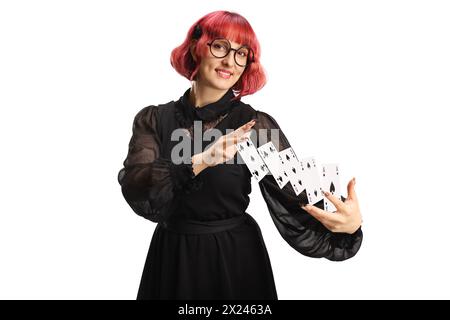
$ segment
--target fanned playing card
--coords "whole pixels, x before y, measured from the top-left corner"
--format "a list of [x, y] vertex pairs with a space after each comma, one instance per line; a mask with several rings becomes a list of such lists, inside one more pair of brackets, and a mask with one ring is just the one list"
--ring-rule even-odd
[[304, 178], [306, 192], [309, 204], [314, 204], [323, 199], [320, 176], [316, 163], [315, 158], [311, 157], [300, 159], [300, 162], [302, 171], [302, 175]]
[[[335, 162], [330, 164], [323, 164], [322, 167], [321, 185], [324, 192], [329, 192], [335, 196], [339, 199], [341, 199], [341, 192], [339, 174], [339, 166]], [[324, 210], [332, 212], [336, 211], [335, 206], [324, 196]]]
[[280, 155], [284, 163], [284, 171], [287, 173], [289, 180], [296, 195], [299, 195], [305, 188], [304, 184], [304, 179], [302, 175], [301, 165], [293, 149], [291, 147], [283, 150], [279, 152]]
[[236, 144], [237, 150], [243, 161], [244, 161], [253, 177], [259, 182], [265, 175], [269, 173], [269, 170], [264, 162], [261, 158], [256, 148], [250, 138], [246, 137], [244, 141]]
[[280, 188], [283, 188], [289, 180], [288, 174], [285, 171], [283, 167], [284, 163], [276, 148], [272, 142], [269, 142], [257, 148], [257, 150], [264, 162], [267, 166], [270, 172], [274, 177], [275, 180]]

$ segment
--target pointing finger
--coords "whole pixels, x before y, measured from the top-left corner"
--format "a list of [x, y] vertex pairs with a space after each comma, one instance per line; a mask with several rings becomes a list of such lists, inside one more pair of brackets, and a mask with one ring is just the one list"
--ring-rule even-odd
[[245, 132], [251, 129], [251, 127], [257, 122], [254, 119], [250, 121], [240, 127], [236, 130], [235, 131], [236, 133], [241, 134], [244, 132]]
[[256, 122], [250, 122], [240, 127], [228, 135], [227, 138], [232, 138], [235, 136], [239, 137], [237, 138], [241, 138], [243, 137], [248, 133], [249, 133], [252, 127], [255, 123]]

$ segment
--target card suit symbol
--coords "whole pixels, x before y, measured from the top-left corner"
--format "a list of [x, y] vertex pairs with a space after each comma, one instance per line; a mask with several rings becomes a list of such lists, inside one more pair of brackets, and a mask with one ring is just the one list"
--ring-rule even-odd
[[286, 172], [283, 172], [286, 177], [288, 176]]
[[269, 149], [272, 153], [273, 152], [275, 151], [273, 147], [271, 146], [270, 145]]
[[317, 198], [318, 193], [317, 190], [314, 190], [314, 194]]
[[265, 151], [263, 151], [263, 154], [264, 158], [268, 157], [268, 153]]
[[302, 181], [300, 180], [298, 180], [299, 185], [303, 186], [302, 185]]
[[329, 189], [332, 194], [334, 194], [336, 190], [335, 187], [334, 183], [332, 181]]
[[239, 145], [239, 149], [241, 152], [244, 148], [242, 145]]
[[310, 169], [311, 167], [310, 163], [308, 161], [307, 166], [307, 168]]
[[248, 147], [250, 147], [250, 143], [247, 139], [246, 142], [246, 143]]
[[265, 169], [265, 165], [261, 165], [260, 168], [263, 172]]
[[292, 170], [295, 174], [296, 173], [296, 169], [294, 168], [292, 168]]
[[251, 155], [250, 157], [251, 161], [255, 161], [255, 158]]
[[259, 172], [256, 170], [254, 170], [253, 173], [254, 175], [259, 176]]
[[286, 155], [286, 158], [289, 162], [290, 158], [289, 155]]

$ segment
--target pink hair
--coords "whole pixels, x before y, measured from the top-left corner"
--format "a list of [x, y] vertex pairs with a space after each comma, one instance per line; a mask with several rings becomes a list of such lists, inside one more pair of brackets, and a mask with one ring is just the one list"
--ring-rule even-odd
[[[195, 79], [202, 57], [206, 55], [209, 49], [206, 44], [217, 37], [223, 37], [235, 42], [248, 45], [254, 51], [254, 62], [247, 66], [237, 82], [232, 89], [238, 94], [235, 99], [252, 94], [261, 89], [266, 83], [266, 77], [264, 69], [260, 63], [260, 45], [254, 32], [248, 21], [242, 16], [236, 13], [227, 11], [216, 11], [208, 14], [201, 18], [189, 28], [186, 39], [181, 45], [172, 50], [170, 61], [171, 64], [178, 73], [191, 81]], [[198, 24], [201, 27], [202, 33], [195, 48], [195, 56], [198, 58], [196, 63], [190, 53], [190, 45], [193, 38], [195, 28]]]

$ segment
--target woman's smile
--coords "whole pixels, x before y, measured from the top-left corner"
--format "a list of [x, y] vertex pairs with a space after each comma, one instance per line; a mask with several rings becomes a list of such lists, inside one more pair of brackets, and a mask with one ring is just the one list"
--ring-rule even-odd
[[222, 69], [221, 69], [217, 68], [219, 69], [215, 69], [217, 73], [219, 76], [220, 77], [225, 79], [229, 79], [232, 75], [233, 74], [229, 71]]

